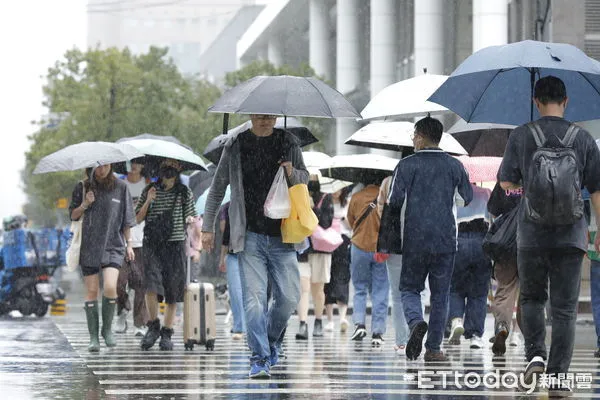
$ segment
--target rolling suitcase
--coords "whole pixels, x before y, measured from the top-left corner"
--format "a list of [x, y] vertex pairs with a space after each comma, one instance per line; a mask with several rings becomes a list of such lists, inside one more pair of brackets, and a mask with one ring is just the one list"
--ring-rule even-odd
[[201, 345], [205, 345], [207, 350], [214, 350], [214, 345], [216, 337], [216, 315], [214, 286], [210, 283], [205, 283], [191, 282], [190, 275], [190, 259], [188, 256], [187, 267], [187, 282], [184, 297], [184, 320], [183, 339], [186, 350], [193, 350], [195, 344]]

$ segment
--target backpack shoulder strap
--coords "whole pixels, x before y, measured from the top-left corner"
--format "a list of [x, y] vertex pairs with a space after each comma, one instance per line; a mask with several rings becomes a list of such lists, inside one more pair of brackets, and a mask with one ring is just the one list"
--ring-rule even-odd
[[538, 122], [532, 122], [526, 125], [528, 126], [528, 127], [532, 133], [535, 141], [538, 148], [543, 146], [546, 141], [546, 137], [537, 123]]
[[571, 124], [567, 130], [564, 137], [561, 141], [564, 147], [572, 147], [575, 139], [580, 129], [577, 125], [573, 124]]

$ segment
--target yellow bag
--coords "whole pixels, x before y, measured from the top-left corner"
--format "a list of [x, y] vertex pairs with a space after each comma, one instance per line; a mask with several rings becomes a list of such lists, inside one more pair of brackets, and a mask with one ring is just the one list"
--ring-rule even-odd
[[297, 184], [288, 189], [291, 202], [291, 210], [289, 218], [282, 220], [281, 230], [282, 234], [282, 241], [285, 243], [301, 243], [305, 239], [311, 235], [318, 224], [318, 219], [310, 205], [310, 199], [307, 185], [303, 184]]

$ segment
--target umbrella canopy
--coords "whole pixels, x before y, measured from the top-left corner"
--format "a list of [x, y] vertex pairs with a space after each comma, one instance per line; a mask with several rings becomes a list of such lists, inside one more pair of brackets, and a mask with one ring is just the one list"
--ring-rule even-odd
[[148, 139], [153, 139], [167, 141], [183, 146], [187, 148], [191, 149], [190, 147], [184, 144], [178, 139], [173, 136], [159, 135], [157, 135], [146, 133], [131, 137], [120, 138], [116, 143], [129, 141], [131, 140]]
[[428, 113], [435, 115], [447, 113], [450, 111], [445, 107], [427, 100], [448, 78], [448, 76], [440, 75], [425, 74], [416, 77], [401, 81], [386, 87], [376, 94], [361, 112], [361, 114], [364, 120], [371, 120], [381, 118], [412, 118], [424, 115]]
[[[210, 190], [206, 190], [197, 200], [195, 204], [195, 208], [198, 215], [202, 215], [205, 213], [204, 212], [209, 191]], [[231, 190], [229, 185], [228, 185], [223, 199], [221, 203], [221, 205], [225, 204], [230, 201], [231, 195]]]
[[[229, 138], [238, 134], [251, 128], [251, 121], [246, 122], [229, 130], [227, 135], [220, 135], [212, 139], [207, 146], [203, 154], [203, 156], [215, 164], [218, 164], [225, 144]], [[296, 118], [287, 118], [286, 122], [284, 118], [277, 118], [275, 128], [284, 129], [284, 124], [287, 128], [286, 129], [298, 139], [301, 147], [303, 147], [318, 142], [318, 139], [311, 133], [309, 129], [304, 126]]]
[[303, 159], [306, 167], [310, 174], [318, 176], [320, 185], [321, 192], [331, 194], [348, 186], [352, 185], [352, 182], [344, 181], [323, 176], [321, 172], [321, 168], [325, 168], [330, 165], [332, 158], [325, 153], [313, 151], [309, 151], [307, 152], [303, 152]]
[[134, 138], [127, 140], [121, 139], [116, 143], [126, 143], [134, 147], [146, 156], [145, 164], [147, 168], [151, 169], [153, 174], [156, 172], [161, 161], [168, 158], [178, 160], [182, 166], [182, 170], [206, 170], [206, 165], [199, 155], [195, 154], [189, 147], [175, 143], [169, 140], [165, 140], [161, 137], [153, 139], [148, 138], [144, 139]]
[[73, 171], [96, 166], [117, 163], [145, 156], [141, 152], [134, 147], [126, 144], [103, 142], [83, 142], [66, 147], [43, 158], [38, 164], [33, 172], [35, 174], [65, 171]]
[[472, 182], [495, 182], [497, 179], [497, 174], [502, 162], [502, 157], [473, 157], [461, 156], [456, 158], [460, 160], [469, 175], [469, 180]]
[[502, 157], [510, 134], [515, 127], [514, 125], [486, 123], [469, 123], [461, 119], [447, 131], [465, 148], [471, 157], [479, 157], [483, 156], [498, 157]]
[[[414, 124], [410, 122], [373, 122], [361, 128], [346, 140], [345, 144], [355, 145], [364, 147], [381, 149], [386, 150], [400, 151], [414, 148], [412, 137], [414, 130]], [[443, 133], [439, 148], [451, 154], [462, 155], [467, 155], [468, 153], [450, 134]]]
[[375, 154], [355, 154], [351, 155], [344, 155], [332, 157], [328, 167], [321, 168], [321, 172], [323, 176], [349, 182], [369, 184], [370, 183], [375, 183], [379, 184], [384, 178], [392, 174], [399, 161], [399, 160], [381, 155]]
[[281, 75], [283, 76], [257, 76], [236, 86], [225, 93], [208, 111], [212, 112], [246, 114], [262, 114], [286, 116], [297, 116], [331, 118], [360, 118], [360, 114], [356, 110], [343, 95], [323, 82], [315, 78]]
[[571, 121], [580, 121], [600, 118], [600, 63], [590, 58], [576, 47], [566, 44], [531, 41], [524, 41], [506, 45], [487, 47], [473, 54], [464, 61], [429, 99], [453, 111], [468, 122], [482, 122], [521, 125], [540, 117], [532, 102], [533, 89], [536, 79], [551, 75], [558, 77], [565, 83], [569, 100], [565, 118]]
[[196, 200], [211, 186], [214, 175], [216, 171], [216, 166], [212, 163], [207, 166], [207, 171], [198, 170], [200, 171], [194, 171], [189, 177], [189, 183], [188, 185], [192, 191], [195, 199]]

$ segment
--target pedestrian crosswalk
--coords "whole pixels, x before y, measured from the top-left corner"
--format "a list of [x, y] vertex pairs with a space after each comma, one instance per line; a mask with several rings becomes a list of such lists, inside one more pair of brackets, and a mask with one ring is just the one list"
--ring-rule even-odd
[[[368, 337], [360, 343], [350, 341], [351, 333], [327, 332], [325, 337], [298, 342], [294, 336], [297, 319], [292, 318], [284, 344], [287, 356], [271, 369], [272, 378], [264, 380], [250, 380], [247, 376], [249, 368], [249, 353], [245, 342], [232, 340], [223, 317], [219, 317], [219, 336], [214, 351], [206, 351], [202, 346], [185, 352], [180, 328], [175, 330], [174, 340], [175, 348], [173, 352], [161, 352], [157, 345], [148, 351], [139, 350], [139, 338], [130, 333], [118, 335], [118, 347], [110, 349], [102, 347], [100, 353], [87, 353], [88, 335], [85, 321], [74, 316], [68, 320], [56, 320], [56, 324], [85, 363], [108, 398], [126, 399], [133, 398], [180, 398], [193, 399], [237, 398], [245, 394], [257, 399], [298, 398], [324, 399], [411, 398], [418, 395], [459, 397], [466, 396], [478, 396], [482, 398], [505, 398], [520, 397], [527, 393], [517, 389], [510, 379], [517, 378], [525, 366], [523, 347], [510, 347], [504, 357], [494, 358], [487, 341], [484, 349], [470, 349], [467, 340], [459, 346], [445, 346], [444, 350], [451, 360], [446, 363], [424, 363], [422, 356], [416, 361], [409, 361], [393, 352], [393, 331], [389, 323], [384, 345], [380, 348], [372, 348]], [[593, 350], [576, 348], [570, 369], [576, 398], [600, 398], [600, 371], [598, 359], [593, 358]], [[545, 397], [547, 392], [538, 388], [535, 395]], [[488, 326], [493, 322], [488, 318]]]

